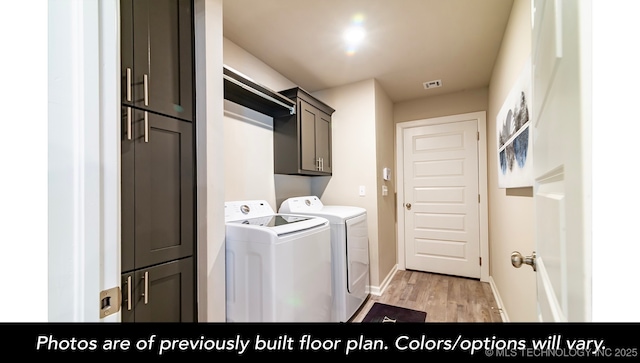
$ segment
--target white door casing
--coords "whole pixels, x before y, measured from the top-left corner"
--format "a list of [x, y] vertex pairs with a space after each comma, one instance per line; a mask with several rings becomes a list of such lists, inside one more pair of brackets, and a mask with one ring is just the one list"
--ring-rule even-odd
[[80, 2], [67, 0], [49, 3], [49, 16], [49, 79], [48, 189], [49, 227], [48, 233], [49, 265], [48, 322], [118, 322], [121, 314], [116, 312], [101, 318], [100, 309], [100, 291], [120, 286], [120, 124], [120, 82], [119, 19], [119, 1]]
[[583, 0], [533, 0], [532, 48], [533, 103], [532, 114], [533, 127], [535, 231], [535, 262], [538, 317], [541, 322], [591, 321], [591, 214], [590, 152], [591, 148], [590, 72], [591, 68], [590, 47], [590, 2]]
[[398, 196], [397, 202], [398, 224], [398, 268], [411, 269], [477, 278], [488, 282], [488, 244], [486, 162], [486, 115], [484, 111], [465, 114], [398, 123], [396, 133], [397, 142]]

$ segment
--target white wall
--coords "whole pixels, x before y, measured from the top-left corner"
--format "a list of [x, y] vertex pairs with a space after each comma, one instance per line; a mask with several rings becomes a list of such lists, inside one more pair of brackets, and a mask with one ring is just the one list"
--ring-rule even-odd
[[411, 121], [473, 112], [480, 111], [486, 111], [488, 106], [488, 88], [481, 88], [428, 97], [396, 103], [393, 110], [395, 123], [407, 121]]
[[[274, 165], [273, 140], [273, 119], [269, 116], [225, 100], [224, 105], [224, 166], [223, 171], [225, 183], [225, 201], [260, 199], [265, 200], [277, 211], [281, 202], [288, 197], [311, 194], [310, 183], [310, 177], [281, 175], [275, 175], [273, 171]], [[256, 82], [276, 91], [292, 88], [295, 84], [252, 55], [225, 38], [224, 43], [224, 64], [244, 74]]]
[[[93, 235], [82, 235], [82, 228], [76, 224], [83, 222], [74, 214], [84, 212], [81, 190], [84, 186], [81, 176], [84, 163], [75, 159], [83, 159], [86, 152], [90, 157], [96, 149], [85, 148], [83, 144], [84, 138], [93, 138], [84, 130], [91, 125], [84, 122], [85, 102], [92, 108], [98, 106], [94, 103], [97, 90], [97, 56], [94, 63], [84, 57], [85, 45], [77, 34], [84, 30], [84, 19], [76, 14], [86, 10], [82, 4], [75, 4], [69, 0], [53, 3], [49, 8], [49, 50], [56, 49], [55, 53], [50, 51], [49, 68], [49, 154], [48, 191], [49, 225], [49, 271], [45, 274], [49, 276], [48, 297], [48, 321], [83, 321], [83, 317], [75, 316], [81, 312], [79, 308], [79, 294], [85, 292], [85, 284], [78, 274], [85, 267], [77, 262], [87, 248], [92, 246]], [[96, 275], [92, 273], [86, 277], [92, 280]], [[91, 39], [92, 32], [88, 32], [84, 36]], [[89, 48], [90, 52], [96, 48]]]
[[[378, 217], [377, 223], [378, 229], [378, 264], [379, 268], [376, 285], [380, 285], [389, 274], [395, 269], [397, 262], [396, 205], [396, 199], [395, 194], [396, 190], [395, 181], [396, 171], [394, 167], [395, 159], [395, 127], [393, 117], [394, 104], [376, 80], [375, 82], [375, 113], [376, 135], [376, 173], [375, 177], [377, 184], [376, 188]], [[384, 168], [390, 168], [392, 173], [390, 181], [384, 181], [382, 172]], [[382, 190], [383, 186], [387, 188], [387, 196], [383, 195]]]
[[[3, 141], [0, 145], [0, 164], [3, 170], [0, 183], [0, 282], [3, 291], [0, 300], [0, 322], [46, 322], [48, 318], [48, 221], [47, 212], [48, 126], [47, 122], [48, 112], [47, 78], [48, 2], [2, 1], [0, 5], [0, 27], [4, 34], [0, 38], [0, 49], [4, 49], [0, 61], [0, 67], [4, 70], [0, 92], [0, 105], [3, 112]], [[29, 21], [24, 21], [24, 17], [15, 14], [28, 14]]]
[[[40, 276], [48, 276], [47, 296], [43, 301], [48, 307], [47, 322], [117, 322], [120, 314], [113, 314], [101, 319], [98, 301], [100, 291], [120, 286], [120, 135], [119, 120], [121, 115], [120, 102], [120, 61], [118, 20], [119, 16], [117, 0], [106, 0], [99, 2], [58, 1], [49, 4], [47, 22], [48, 38], [48, 76], [39, 81], [48, 81], [48, 140], [44, 143], [48, 148], [48, 194], [44, 200], [48, 208], [48, 250], [47, 270]], [[26, 255], [31, 261], [33, 250]], [[36, 289], [29, 281], [26, 286]], [[28, 299], [36, 304], [37, 299]], [[19, 278], [23, 282], [31, 280]]]
[[[324, 204], [359, 206], [367, 210], [370, 253], [370, 282], [372, 286], [379, 286], [378, 226], [377, 191], [378, 186], [376, 178], [377, 174], [376, 152], [375, 81], [371, 79], [314, 93], [315, 96], [335, 109], [332, 119], [332, 177], [314, 178], [312, 185], [313, 194], [321, 198]], [[365, 186], [366, 196], [359, 196], [359, 186]]]
[[517, 269], [512, 266], [510, 260], [511, 253], [516, 250], [527, 256], [535, 250], [532, 188], [504, 189], [498, 188], [498, 176], [496, 129], [496, 117], [504, 101], [531, 54], [531, 6], [529, 0], [515, 0], [492, 76], [489, 89], [489, 109], [487, 119], [488, 151], [489, 226], [490, 252], [491, 260], [490, 273], [496, 285], [510, 321], [537, 321], [535, 275], [530, 268]]
[[636, 0], [617, 0], [613, 1], [592, 1], [593, 47], [593, 103], [592, 154], [593, 230], [592, 240], [593, 274], [593, 322], [640, 322], [640, 310], [637, 305], [640, 300], [640, 290], [636, 287], [640, 274], [635, 258], [640, 255], [640, 239], [638, 235], [638, 214], [635, 210], [640, 203], [640, 194], [636, 193], [637, 185], [637, 167], [627, 167], [637, 153], [638, 137], [640, 133], [640, 118], [627, 108], [635, 106], [638, 101], [637, 86], [640, 82], [640, 55], [636, 48], [626, 41], [633, 34], [640, 34], [640, 23], [637, 19], [640, 9], [640, 3]]
[[223, 168], [224, 162], [223, 138], [224, 132], [223, 124], [222, 47], [222, 0], [195, 0], [194, 5], [195, 18], [196, 96], [196, 114], [197, 210], [197, 285], [198, 322], [222, 322], [226, 321], [225, 268], [224, 180], [220, 172]]
[[276, 206], [274, 176], [273, 169], [274, 165], [273, 142], [273, 121], [271, 117], [254, 111], [225, 100], [224, 105], [224, 151], [225, 159], [223, 176], [225, 181], [225, 201], [231, 201], [261, 199], [267, 201], [275, 210]]

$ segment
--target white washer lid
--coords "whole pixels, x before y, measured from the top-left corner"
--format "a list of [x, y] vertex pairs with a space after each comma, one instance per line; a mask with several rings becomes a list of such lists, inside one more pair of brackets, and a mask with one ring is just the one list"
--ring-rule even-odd
[[326, 219], [317, 216], [282, 214], [274, 214], [272, 215], [235, 220], [226, 222], [227, 226], [232, 226], [239, 228], [265, 229], [270, 231], [278, 236], [309, 229], [328, 224]]
[[323, 205], [319, 198], [312, 196], [307, 196], [305, 197], [296, 197], [285, 200], [280, 207], [279, 213], [292, 213], [306, 215], [311, 215], [323, 217], [327, 219], [332, 223], [343, 223], [346, 219], [361, 215], [366, 213], [366, 209], [354, 206], [334, 205]]
[[319, 211], [315, 212], [314, 211], [314, 215], [321, 216], [334, 216], [342, 219], [346, 219], [361, 215], [366, 213], [366, 209], [360, 207], [352, 206], [326, 205]]

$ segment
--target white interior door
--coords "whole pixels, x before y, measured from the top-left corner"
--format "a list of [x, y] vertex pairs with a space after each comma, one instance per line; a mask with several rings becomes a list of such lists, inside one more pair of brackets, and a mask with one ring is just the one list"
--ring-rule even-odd
[[476, 278], [481, 274], [480, 263], [478, 161], [478, 124], [476, 120], [465, 121], [407, 128], [403, 130], [404, 219], [405, 263], [407, 269], [411, 269]]
[[591, 291], [590, 178], [591, 123], [590, 98], [590, 2], [583, 0], [533, 0], [533, 54], [533, 97], [533, 143], [535, 223], [536, 243], [535, 260], [538, 314], [540, 321], [589, 321], [591, 313]]

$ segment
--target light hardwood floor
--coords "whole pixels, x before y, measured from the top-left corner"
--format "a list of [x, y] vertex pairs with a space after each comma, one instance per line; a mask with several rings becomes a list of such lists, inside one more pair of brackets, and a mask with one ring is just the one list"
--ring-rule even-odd
[[359, 311], [352, 317], [351, 322], [361, 322], [374, 302], [379, 302], [427, 312], [426, 322], [502, 322], [499, 310], [489, 284], [475, 279], [406, 270], [398, 270], [381, 296], [371, 295]]

